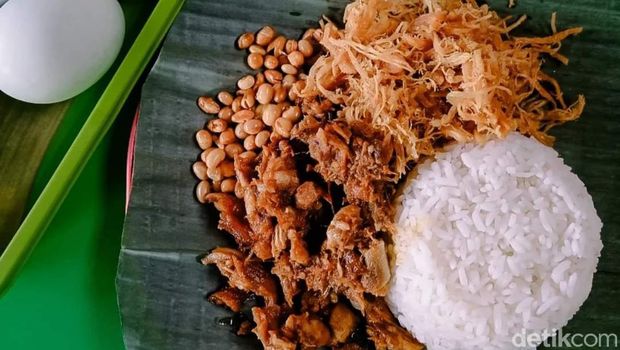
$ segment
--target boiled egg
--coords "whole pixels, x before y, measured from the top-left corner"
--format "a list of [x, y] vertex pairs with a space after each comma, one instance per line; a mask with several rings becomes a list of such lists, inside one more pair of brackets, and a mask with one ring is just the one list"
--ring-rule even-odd
[[122, 9], [116, 0], [9, 0], [0, 9], [0, 90], [6, 94], [22, 101], [33, 103], [53, 103], [71, 98], [85, 90], [96, 82], [110, 67], [119, 53], [124, 38], [125, 24]]

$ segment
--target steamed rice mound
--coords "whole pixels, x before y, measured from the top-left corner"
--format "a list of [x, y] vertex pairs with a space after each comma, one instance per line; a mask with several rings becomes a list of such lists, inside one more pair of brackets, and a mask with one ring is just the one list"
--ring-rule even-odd
[[463, 144], [420, 165], [404, 187], [403, 194], [397, 198], [396, 233], [394, 237], [394, 272], [387, 300], [392, 311], [403, 325], [430, 349], [511, 349], [513, 336], [523, 332], [540, 334], [544, 330], [558, 329], [565, 325], [587, 298], [602, 246], [600, 235], [602, 224], [596, 213], [592, 200], [584, 185], [553, 149], [525, 136], [511, 134], [504, 140], [493, 140], [483, 145]]

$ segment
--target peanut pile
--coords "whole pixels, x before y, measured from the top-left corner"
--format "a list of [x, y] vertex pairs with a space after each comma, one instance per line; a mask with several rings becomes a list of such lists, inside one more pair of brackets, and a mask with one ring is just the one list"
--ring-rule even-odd
[[196, 188], [196, 197], [202, 204], [209, 193], [216, 192], [235, 193], [240, 199], [243, 192], [235, 179], [234, 157], [238, 155], [245, 157], [255, 157], [267, 143], [290, 138], [292, 129], [302, 116], [300, 107], [295, 104], [296, 94], [303, 87], [305, 75], [302, 71], [303, 67], [313, 63], [316, 43], [314, 29], [307, 30], [299, 41], [280, 35], [270, 26], [265, 26], [256, 33], [244, 33], [237, 39], [237, 47], [248, 52], [245, 63], [257, 73], [244, 76], [237, 81], [235, 94], [223, 90], [214, 97], [202, 96], [197, 99], [198, 106], [204, 113], [216, 116], [208, 121], [206, 128], [198, 131], [195, 136], [198, 146], [203, 150], [198, 160], [192, 165], [193, 172], [200, 181]]

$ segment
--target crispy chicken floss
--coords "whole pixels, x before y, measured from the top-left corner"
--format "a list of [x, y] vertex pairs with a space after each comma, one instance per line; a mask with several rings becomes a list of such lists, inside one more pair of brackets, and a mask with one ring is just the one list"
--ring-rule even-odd
[[515, 130], [535, 137], [548, 145], [554, 139], [545, 133], [554, 125], [580, 117], [586, 101], [581, 95], [570, 107], [564, 100], [558, 82], [541, 70], [542, 55], [548, 55], [567, 65], [569, 59], [559, 53], [562, 39], [581, 32], [582, 28], [573, 28], [542, 38], [513, 37], [510, 32], [525, 20], [524, 16], [511, 23], [484, 5], [479, 6], [473, 1], [456, 1], [364, 0], [355, 2], [346, 7], [343, 30], [330, 22], [323, 22], [320, 42], [325, 52], [311, 68], [300, 95], [303, 99], [302, 110], [313, 115], [313, 105], [325, 99], [334, 105], [341, 106], [336, 118], [375, 131], [394, 142], [395, 152], [389, 168], [398, 175], [406, 171], [407, 162], [432, 155], [439, 146], [451, 141], [483, 141], [492, 135], [502, 137]]

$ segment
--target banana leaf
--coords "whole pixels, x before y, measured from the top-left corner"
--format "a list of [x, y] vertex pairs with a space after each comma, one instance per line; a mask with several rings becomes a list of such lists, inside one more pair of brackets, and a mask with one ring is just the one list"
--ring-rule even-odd
[[[205, 117], [195, 106], [196, 97], [203, 94], [213, 94], [222, 89], [233, 90], [236, 79], [248, 71], [244, 63], [244, 54], [234, 49], [235, 36], [245, 31], [254, 31], [268, 23], [288, 35], [299, 35], [305, 27], [316, 24], [321, 13], [338, 20], [347, 1], [303, 0], [257, 2], [245, 0], [214, 1], [189, 0], [170, 32], [159, 59], [144, 87], [136, 147], [133, 190], [125, 225], [117, 282], [125, 342], [128, 349], [252, 349], [260, 346], [252, 337], [238, 337], [219, 322], [230, 313], [207, 302], [204, 297], [221, 285], [222, 280], [214, 268], [198, 265], [196, 257], [214, 247], [231, 243], [223, 233], [216, 230], [217, 214], [193, 199], [195, 180], [190, 171], [199, 151], [193, 140], [193, 133], [205, 124]], [[515, 8], [509, 9], [507, 0], [491, 0], [489, 4], [503, 14], [528, 15], [529, 20], [519, 34], [546, 35], [551, 33], [549, 22], [552, 11], [558, 14], [558, 28], [584, 26], [583, 34], [565, 41], [562, 52], [572, 59], [568, 67], [549, 61], [544, 68], [560, 79], [567, 99], [572, 101], [580, 93], [585, 93], [588, 103], [581, 120], [557, 128], [554, 133], [558, 138], [556, 148], [587, 186], [605, 225], [602, 234], [605, 245], [590, 297], [564, 331], [586, 333], [611, 333], [620, 330], [620, 267], [616, 257], [620, 255], [620, 206], [616, 204], [620, 189], [620, 123], [617, 100], [620, 95], [620, 66], [616, 63], [620, 54], [620, 4], [612, 0], [601, 1], [519, 0]]]

